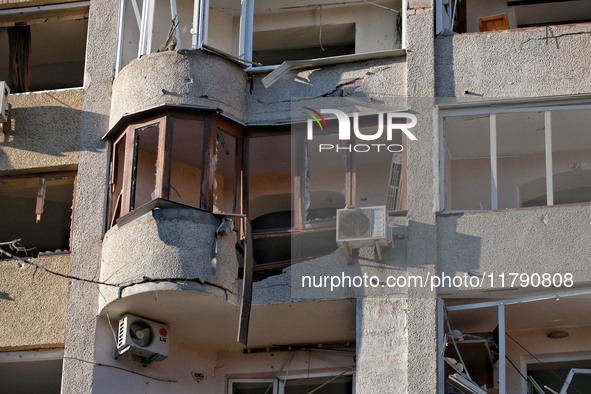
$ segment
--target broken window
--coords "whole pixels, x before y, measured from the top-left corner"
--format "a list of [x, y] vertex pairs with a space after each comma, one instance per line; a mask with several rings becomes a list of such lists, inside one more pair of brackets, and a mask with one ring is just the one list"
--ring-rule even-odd
[[135, 209], [156, 198], [156, 184], [158, 168], [158, 157], [159, 135], [160, 128], [158, 123], [152, 124], [135, 129], [134, 166], [133, 164], [131, 199], [131, 210]]
[[216, 114], [210, 114], [193, 111], [176, 112], [172, 111], [164, 116], [142, 122], [132, 123], [115, 138], [111, 166], [111, 177], [110, 226], [114, 224], [116, 219], [156, 199], [160, 198], [213, 212], [238, 212], [242, 211], [241, 196], [241, 164], [242, 140], [240, 127]]
[[200, 207], [202, 178], [204, 165], [204, 147], [207, 143], [204, 139], [205, 134], [204, 130], [205, 122], [198, 120], [177, 119], [175, 123], [175, 130], [172, 139], [172, 158], [170, 178], [169, 200], [194, 207]]
[[480, 32], [496, 30], [503, 30], [526, 27], [591, 22], [591, 0], [571, 1], [520, 0], [513, 1], [501, 0], [480, 1], [476, 0], [436, 0], [436, 6], [437, 34], [446, 34]]
[[587, 106], [575, 106], [557, 106], [545, 107], [468, 110], [463, 115], [461, 110], [455, 111], [456, 116], [443, 116], [445, 151], [445, 206], [447, 210], [487, 210], [587, 202], [591, 202], [591, 135], [585, 131], [591, 119], [591, 109]]
[[278, 135], [270, 135], [249, 139], [249, 166], [248, 170], [249, 176], [248, 210], [253, 230], [286, 230], [292, 227], [293, 211], [291, 188], [292, 183], [291, 172], [291, 137], [288, 133]]
[[302, 4], [298, 1], [276, 2], [265, 0], [121, 0], [119, 30], [117, 72], [135, 58], [152, 52], [190, 48], [205, 48], [240, 61], [246, 65], [277, 65], [286, 60], [313, 59], [344, 55], [394, 50], [402, 47], [403, 25], [402, 0], [386, 0], [382, 2], [370, 2], [346, 1], [338, 4], [327, 2]]
[[35, 7], [37, 11], [32, 11], [28, 8], [5, 10], [0, 17], [0, 53], [6, 54], [5, 59], [0, 65], [0, 80], [7, 81], [13, 93], [63, 88], [79, 87], [83, 84], [87, 29], [88, 5], [73, 4], [75, 5], [61, 4], [50, 9], [45, 6]]
[[320, 394], [349, 394], [353, 392], [353, 376], [349, 373], [344, 374], [333, 374], [325, 375], [313, 374], [310, 376], [290, 376], [273, 379], [230, 379], [229, 384], [229, 394], [303, 394], [313, 392]]
[[[439, 344], [438, 355], [440, 362], [439, 377], [440, 387], [447, 387], [445, 392], [526, 393], [546, 393], [535, 389], [549, 387], [548, 392], [584, 392], [589, 386], [591, 370], [591, 344], [588, 337], [591, 321], [588, 315], [579, 312], [590, 308], [589, 288], [575, 291], [541, 294], [524, 298], [497, 300], [483, 300], [477, 303], [461, 304], [456, 299], [439, 300]], [[573, 370], [581, 372], [572, 374], [569, 381], [569, 376]]]
[[2, 226], [0, 226], [0, 239], [7, 241], [21, 239], [20, 244], [24, 249], [14, 253], [20, 256], [36, 256], [41, 253], [54, 252], [60, 253], [69, 251], [75, 182], [75, 172], [58, 172], [39, 175], [10, 176], [0, 177], [0, 204], [2, 208]]
[[[401, 133], [395, 134], [389, 142], [386, 135], [370, 142], [355, 137], [349, 141], [339, 141], [338, 135], [319, 130], [310, 141], [299, 123], [293, 126], [292, 136], [278, 132], [249, 138], [249, 156], [248, 213], [252, 223], [255, 240], [254, 244], [255, 270], [261, 276], [279, 273], [292, 263], [330, 254], [336, 250], [336, 211], [347, 206], [365, 207], [386, 205], [389, 211], [401, 211], [406, 209], [406, 165], [402, 147], [405, 143]], [[365, 136], [375, 135], [379, 125], [378, 116], [370, 115], [350, 120]], [[335, 119], [328, 119], [328, 127], [335, 131], [338, 126]], [[292, 172], [289, 171], [291, 159]]]
[[402, 7], [402, 1], [385, 1], [378, 4], [369, 3], [361, 4], [357, 2], [342, 2], [338, 4], [327, 2], [320, 2], [312, 4], [303, 4], [297, 1], [271, 2], [254, 0], [253, 40], [252, 45], [252, 60], [265, 65], [279, 64], [286, 60], [312, 59], [343, 55], [364, 53], [397, 49], [401, 48], [402, 24], [400, 15]]
[[303, 174], [305, 178], [304, 187], [304, 223], [312, 222], [325, 219], [336, 219], [336, 209], [341, 209], [346, 206], [347, 186], [347, 176], [350, 172], [349, 157], [346, 150], [331, 149], [323, 152], [319, 150], [321, 146], [329, 145], [347, 148], [340, 143], [337, 134], [315, 135], [313, 140], [306, 142]]

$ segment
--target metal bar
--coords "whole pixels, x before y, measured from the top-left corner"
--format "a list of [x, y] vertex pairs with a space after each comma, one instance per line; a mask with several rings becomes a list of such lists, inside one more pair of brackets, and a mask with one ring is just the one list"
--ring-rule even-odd
[[201, 11], [202, 12], [201, 21], [201, 28], [200, 32], [201, 36], [201, 45], [207, 44], [208, 40], [209, 15], [209, 0], [203, 0], [203, 7]]
[[248, 332], [250, 319], [250, 315], [252, 303], [252, 291], [254, 260], [253, 254], [252, 233], [251, 224], [248, 218], [244, 218], [246, 234], [246, 248], [244, 258], [243, 285], [241, 302], [240, 307], [240, 317], [237, 340], [244, 345], [248, 345]]
[[157, 169], [158, 168], [156, 187], [156, 194], [158, 199], [158, 193], [160, 193], [160, 198], [166, 199], [168, 200], [170, 196], [170, 185], [172, 161], [172, 149], [173, 125], [174, 121], [172, 117], [166, 116], [160, 123]]
[[446, 307], [447, 311], [456, 311], [478, 309], [498, 306], [502, 304], [509, 305], [532, 302], [541, 301], [550, 299], [565, 298], [571, 297], [591, 295], [591, 289], [584, 290], [575, 290], [567, 292], [561, 292], [523, 298], [500, 301], [495, 301], [479, 303], [451, 306]]
[[252, 61], [253, 22], [254, 18], [254, 4], [253, 0], [242, 0], [241, 10], [240, 25], [239, 50], [239, 57], [248, 61]]
[[73, 196], [72, 205], [72, 211], [70, 223], [70, 233], [69, 246], [70, 252], [72, 252], [74, 231], [74, 225], [76, 206], [77, 188], [78, 178], [76, 175], [74, 178]]
[[408, 4], [408, 0], [402, 0], [402, 24], [401, 45], [401, 49], [406, 49], [407, 47], [407, 16]]
[[498, 180], [497, 157], [497, 132], [496, 128], [497, 124], [496, 119], [496, 114], [490, 114], [490, 154], [491, 176], [491, 209], [498, 209]]
[[192, 38], [192, 48], [195, 49], [200, 48], [199, 39], [200, 36], [199, 31], [201, 24], [201, 10], [203, 5], [201, 0], [194, 0], [193, 19], [193, 25], [191, 30]]
[[137, 0], [130, 0], [132, 5], [138, 28], [139, 29], [141, 29], [141, 16], [138, 5], [137, 4]]
[[[441, 105], [441, 111], [444, 117], [458, 116], [479, 115], [514, 113], [521, 113], [538, 112], [553, 111], [568, 110], [591, 109], [591, 104], [577, 104], [561, 105], [553, 103], [545, 106], [534, 106], [530, 107], [524, 106], [528, 103], [509, 103], [505, 104], [501, 101], [491, 103], [482, 103], [477, 107], [451, 108]], [[507, 107], [499, 107], [503, 105]]]
[[118, 24], [117, 46], [115, 66], [115, 76], [118, 74], [121, 67], [122, 50], [123, 42], [124, 24], [125, 16], [126, 0], [120, 0], [120, 4]]
[[[446, 175], [446, 163], [447, 153], [445, 148], [446, 144], [444, 124], [444, 118], [439, 110], [438, 121], [439, 151], [439, 176], [437, 181], [439, 185], [439, 201], [435, 205], [436, 211], [440, 211], [444, 210], [448, 208], [446, 198], [446, 188], [452, 186], [445, 183], [447, 182]], [[403, 161], [403, 169], [407, 166]]]
[[[443, 349], [444, 343], [444, 302], [441, 298], [437, 298], [436, 302], [437, 312], [437, 354], [441, 355]], [[444, 370], [445, 366], [443, 357], [438, 357], [437, 375], [438, 383], [437, 385], [438, 389], [438, 394], [444, 394], [445, 390], [445, 381]]]
[[139, 57], [145, 54], [145, 49], [146, 43], [145, 45], [146, 26], [145, 28], [146, 21], [146, 17], [148, 4], [147, 3], [151, 0], [145, 0], [143, 3], [139, 29], [140, 30], [139, 34], [138, 47], [138, 57]]
[[180, 43], [180, 38], [179, 21], [177, 9], [176, 0], [170, 0], [172, 22], [174, 26], [175, 24], [176, 38], [177, 42], [176, 49], [177, 49], [181, 48]]
[[499, 394], [506, 394], [506, 360], [505, 337], [505, 305], [501, 303], [498, 307], [498, 319], [499, 341], [498, 345], [499, 347], [499, 359], [498, 363], [499, 369]]
[[566, 394], [569, 387], [575, 374], [591, 374], [591, 369], [575, 368], [571, 368], [564, 383], [562, 388], [561, 389], [560, 394]]
[[451, 338], [454, 348], [457, 354], [461, 364], [463, 365], [464, 371], [469, 380], [473, 380], [472, 379], [469, 373], [466, 365], [457, 346], [457, 344], [455, 340], [451, 334], [452, 331], [448, 316], [444, 308], [444, 317], [448, 330], [449, 334], [450, 333], [449, 337]]
[[145, 54], [150, 53], [152, 49], [153, 29], [154, 20], [155, 6], [155, 0], [143, 0], [148, 3], [148, 13], [146, 25], [147, 26], [146, 39], [146, 50]]
[[553, 176], [552, 148], [552, 134], [551, 115], [551, 111], [545, 111], [545, 148], [546, 170], [546, 180], [547, 202], [548, 206], [554, 205]]
[[37, 195], [36, 204], [36, 211], [35, 209], [36, 217], [36, 221], [37, 223], [41, 220], [42, 212], [43, 214], [44, 203], [46, 192], [46, 187], [47, 179], [44, 177], [40, 177], [39, 180]]
[[154, 18], [154, 12], [155, 0], [144, 0], [142, 10], [140, 33], [138, 52], [138, 57], [142, 56], [151, 52], [153, 31], [152, 33]]

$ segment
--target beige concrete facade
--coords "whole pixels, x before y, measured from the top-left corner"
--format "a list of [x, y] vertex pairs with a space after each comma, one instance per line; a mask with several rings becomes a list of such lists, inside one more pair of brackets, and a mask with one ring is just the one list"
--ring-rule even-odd
[[[2, 327], [10, 327], [2, 336], [0, 343], [0, 351], [38, 350], [56, 348], [63, 348], [65, 341], [67, 298], [69, 287], [69, 281], [65, 278], [60, 278], [26, 264], [15, 261], [3, 261], [0, 280], [0, 285], [2, 289], [0, 301], [2, 311], [0, 318]], [[69, 273], [70, 259], [68, 255], [62, 256], [46, 256], [31, 260], [40, 266], [58, 272]]]
[[[60, 171], [77, 171], [70, 255], [42, 256], [30, 261], [73, 278], [61, 278], [15, 260], [0, 261], [0, 325], [14, 328], [0, 338], [0, 352], [65, 348], [60, 382], [62, 393], [161, 392], [234, 394], [249, 384], [271, 384], [273, 394], [280, 394], [284, 384], [298, 384], [298, 379], [344, 377], [347, 390], [359, 393], [445, 393], [446, 372], [440, 354], [445, 326], [442, 306], [591, 288], [589, 232], [591, 201], [571, 204], [455, 212], [445, 205], [452, 184], [446, 164], [449, 154], [444, 117], [456, 110], [519, 108], [571, 105], [584, 110], [590, 105], [591, 23], [436, 36], [438, 1], [383, 2], [389, 7], [403, 7], [404, 31], [385, 28], [393, 10], [355, 5], [356, 13], [367, 8], [381, 16], [376, 50], [395, 50], [388, 45], [405, 36], [405, 47], [390, 56], [366, 54], [359, 46], [373, 30], [366, 17], [353, 53], [322, 65], [311, 63], [289, 71], [267, 88], [263, 82], [272, 69], [248, 69], [250, 62], [238, 62], [237, 37], [213, 38], [228, 54], [198, 48], [156, 52], [156, 37], [149, 52], [121, 65], [116, 48], [137, 38], [117, 35], [120, 24], [118, 2], [91, 0], [83, 88], [10, 94], [10, 118], [0, 136], [0, 178]], [[216, 171], [229, 168], [245, 176], [252, 167], [248, 157], [250, 139], [284, 133], [298, 107], [319, 108], [341, 99], [381, 109], [395, 102], [417, 116], [416, 140], [405, 145], [406, 206], [388, 217], [393, 239], [381, 261], [373, 248], [361, 248], [351, 262], [343, 248], [278, 269], [271, 276], [254, 282], [248, 347], [236, 341], [243, 294], [244, 232], [218, 232], [223, 217], [203, 207], [223, 178]], [[507, 308], [507, 332], [543, 360], [591, 360], [591, 345], [585, 335], [591, 326], [588, 297], [554, 306]], [[440, 275], [477, 276], [500, 272], [574, 274], [574, 288], [501, 286], [499, 281], [475, 288], [467, 286], [413, 286], [364, 288], [302, 289], [303, 276], [358, 275], [430, 277]], [[127, 312], [170, 326], [170, 353], [164, 361], [144, 366], [127, 353], [115, 359], [118, 320]], [[184, 153], [182, 169], [172, 141], [190, 126], [166, 134], [178, 113], [165, 118], [162, 130], [140, 154], [141, 133], [153, 126], [145, 114], [164, 104], [197, 114], [204, 123], [218, 121], [201, 142], [220, 155], [212, 159], [210, 150]], [[138, 211], [113, 219], [113, 194], [124, 178], [123, 202], [139, 189], [151, 198], [187, 192], [169, 179], [186, 170], [201, 181], [197, 203], [184, 195], [165, 206], [134, 207]], [[495, 312], [452, 313], [451, 322], [466, 333], [492, 333], [498, 323]], [[489, 177], [474, 186], [469, 177], [478, 170], [490, 177], [489, 157], [482, 169], [467, 161], [460, 174], [466, 178], [456, 202], [489, 193]], [[587, 171], [587, 143], [580, 142], [581, 153], [553, 153], [561, 171]], [[310, 29], [330, 20], [349, 25], [353, 14], [343, 17], [329, 7], [324, 21], [321, 8], [305, 11], [300, 24]], [[274, 17], [271, 10], [259, 19], [280, 38], [297, 28], [297, 18]], [[228, 123], [242, 131], [235, 144], [244, 148], [231, 164], [220, 164], [231, 133], [219, 138]], [[212, 10], [213, 33], [222, 34], [239, 26], [238, 14], [222, 15], [223, 8]], [[524, 374], [533, 362], [519, 345], [507, 342], [506, 353]], [[116, 159], [114, 141], [129, 126], [134, 130], [123, 159]], [[283, 191], [288, 169], [274, 183], [261, 176], [251, 185], [263, 187], [262, 197], [276, 186]], [[526, 387], [515, 370], [506, 376], [506, 393], [525, 393]], [[486, 6], [480, 1], [467, 1], [481, 13], [505, 9], [505, 3]], [[570, 336], [559, 347], [547, 334], [561, 329]], [[224, 193], [247, 193], [241, 182], [224, 188]], [[546, 175], [548, 158], [540, 154], [536, 162]], [[508, 196], [525, 182], [514, 176]], [[139, 170], [149, 174], [147, 186], [136, 179]], [[181, 43], [190, 42], [191, 32], [183, 25]], [[553, 142], [559, 141], [560, 128], [553, 124]], [[161, 162], [178, 163], [167, 174]], [[497, 361], [493, 386], [501, 385]], [[170, 21], [161, 19], [155, 31], [163, 30]], [[19, 7], [46, 4], [41, 2], [18, 2]], [[2, 2], [0, 9], [15, 7], [17, 2]], [[558, 316], [546, 322], [540, 316], [546, 313]], [[269, 159], [264, 168], [280, 167]], [[481, 15], [471, 7], [467, 15]]]

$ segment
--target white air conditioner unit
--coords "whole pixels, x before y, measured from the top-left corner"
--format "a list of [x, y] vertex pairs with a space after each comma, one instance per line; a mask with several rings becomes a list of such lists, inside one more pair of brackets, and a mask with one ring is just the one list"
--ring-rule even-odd
[[6, 123], [8, 120], [8, 114], [9, 108], [8, 101], [8, 97], [10, 93], [10, 89], [8, 85], [5, 81], [0, 81], [0, 123]]
[[154, 361], [162, 361], [168, 357], [170, 344], [170, 327], [153, 321], [129, 314], [126, 314], [120, 319], [119, 324], [117, 344], [117, 350], [120, 355], [128, 351], [131, 353], [146, 359], [147, 363]]
[[372, 207], [345, 209], [341, 209], [337, 210], [337, 229], [336, 240], [338, 245], [346, 250], [349, 255], [351, 248], [373, 247], [377, 248], [379, 260], [382, 260], [382, 252], [381, 247], [386, 245], [391, 242], [391, 232], [388, 223], [388, 212], [385, 205]]

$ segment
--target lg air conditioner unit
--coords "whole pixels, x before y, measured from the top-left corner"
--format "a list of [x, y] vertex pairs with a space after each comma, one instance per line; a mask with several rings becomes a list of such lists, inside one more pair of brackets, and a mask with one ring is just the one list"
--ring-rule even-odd
[[119, 320], [119, 324], [117, 344], [117, 350], [119, 355], [128, 352], [144, 358], [148, 364], [153, 361], [161, 361], [167, 358], [169, 353], [170, 339], [170, 327], [163, 324], [159, 323], [130, 314], [126, 314]]
[[351, 248], [376, 247], [378, 254], [378, 259], [382, 261], [382, 252], [381, 247], [386, 245], [391, 242], [391, 233], [388, 224], [388, 212], [385, 206], [369, 207], [337, 210], [337, 232], [336, 239], [339, 246], [343, 248], [349, 253]]
[[8, 114], [9, 108], [8, 101], [8, 97], [10, 93], [10, 89], [8, 85], [5, 81], [0, 81], [0, 123], [6, 123], [8, 120]]

